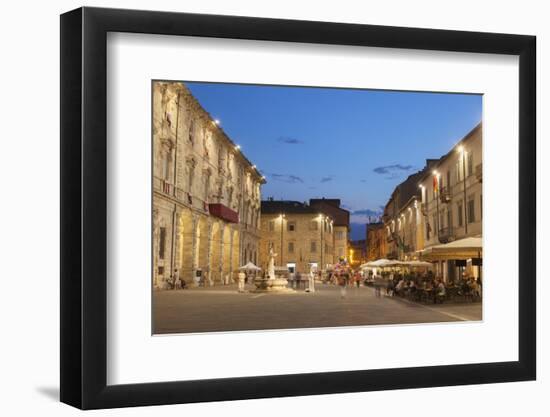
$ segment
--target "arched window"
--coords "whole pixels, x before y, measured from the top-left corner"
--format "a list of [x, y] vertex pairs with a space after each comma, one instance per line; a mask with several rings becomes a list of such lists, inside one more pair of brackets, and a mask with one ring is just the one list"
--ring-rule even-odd
[[170, 168], [170, 151], [166, 148], [162, 153], [162, 163], [161, 168], [162, 170], [161, 175], [164, 180], [168, 180], [169, 176]]
[[211, 173], [207, 170], [205, 173], [204, 192], [204, 200], [207, 204], [209, 200], [209, 192], [211, 176]]

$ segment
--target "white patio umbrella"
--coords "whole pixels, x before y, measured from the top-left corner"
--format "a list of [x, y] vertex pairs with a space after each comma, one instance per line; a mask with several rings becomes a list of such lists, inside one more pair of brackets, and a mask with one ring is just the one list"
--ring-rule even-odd
[[248, 263], [240, 267], [239, 266], [239, 270], [257, 271], [259, 271], [262, 269], [251, 262], [248, 262]]
[[368, 263], [368, 266], [373, 267], [381, 267], [390, 266], [387, 264], [393, 262], [387, 259], [383, 258]]
[[412, 267], [425, 267], [430, 268], [428, 267], [433, 267], [433, 264], [429, 262], [413, 260], [414, 261], [411, 261], [407, 262], [408, 265]]

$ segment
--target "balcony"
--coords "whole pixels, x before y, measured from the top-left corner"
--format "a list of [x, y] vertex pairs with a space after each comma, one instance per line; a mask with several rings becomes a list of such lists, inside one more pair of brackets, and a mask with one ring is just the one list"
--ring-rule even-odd
[[[210, 214], [221, 219], [231, 223], [239, 223], [239, 216], [237, 212], [222, 204], [218, 203], [208, 204], [208, 209]], [[205, 205], [206, 207], [206, 202]]]
[[452, 227], [446, 227], [439, 230], [438, 238], [441, 243], [448, 243], [454, 240], [454, 231]]
[[482, 182], [482, 163], [476, 165], [475, 170], [475, 175], [476, 177], [479, 182]]
[[448, 203], [451, 201], [451, 195], [448, 187], [441, 187], [439, 194], [440, 199], [441, 203], [447, 204]]
[[154, 179], [154, 189], [164, 194], [171, 196], [173, 195], [174, 188], [172, 184], [171, 184], [167, 181], [165, 179], [159, 178], [155, 176]]

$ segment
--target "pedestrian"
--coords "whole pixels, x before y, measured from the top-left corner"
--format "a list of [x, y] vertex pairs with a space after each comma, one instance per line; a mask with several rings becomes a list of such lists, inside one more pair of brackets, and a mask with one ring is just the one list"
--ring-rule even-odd
[[433, 301], [440, 301], [440, 303], [443, 303], [446, 293], [446, 289], [444, 284], [442, 280], [440, 280], [437, 286], [436, 293], [436, 299]]
[[240, 271], [238, 274], [238, 291], [239, 293], [243, 293], [244, 291], [244, 287], [245, 283], [246, 275], [243, 271]]
[[180, 282], [179, 272], [178, 269], [176, 269], [174, 270], [173, 279], [173, 289], [175, 290], [181, 287]]
[[346, 298], [347, 292], [347, 287], [346, 289], [347, 282], [346, 277], [343, 275], [339, 275], [338, 278], [338, 283], [340, 287], [340, 293], [341, 299], [342, 299]]

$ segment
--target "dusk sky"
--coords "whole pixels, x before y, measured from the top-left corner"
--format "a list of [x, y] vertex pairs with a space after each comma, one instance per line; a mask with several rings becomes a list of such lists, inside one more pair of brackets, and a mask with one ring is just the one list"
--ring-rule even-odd
[[378, 216], [394, 188], [409, 175], [423, 168], [427, 158], [438, 158], [449, 151], [451, 147], [482, 120], [482, 95], [399, 92], [388, 91], [268, 86], [185, 82], [193, 94], [213, 118], [219, 119], [224, 130], [266, 177], [267, 184], [262, 187], [262, 198], [306, 201], [312, 198], [340, 198], [344, 208], [351, 211], [352, 233], [352, 240], [365, 239], [365, 225], [369, 216]]

